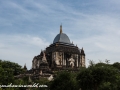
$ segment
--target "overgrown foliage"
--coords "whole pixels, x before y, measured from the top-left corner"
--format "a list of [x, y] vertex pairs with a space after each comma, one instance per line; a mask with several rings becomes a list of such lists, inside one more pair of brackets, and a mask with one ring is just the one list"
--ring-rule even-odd
[[79, 68], [81, 69], [77, 72], [63, 71], [55, 73], [57, 75], [55, 76], [53, 81], [48, 81], [48, 79], [46, 78], [42, 78], [35, 80], [30, 81], [28, 76], [22, 77], [24, 78], [16, 79], [13, 77], [16, 75], [20, 75], [18, 74], [23, 73], [25, 72], [22, 66], [18, 65], [18, 64], [13, 62], [0, 60], [0, 85], [7, 85], [11, 83], [18, 85], [27, 85], [35, 83], [39, 83], [41, 85], [48, 85], [48, 88], [25, 88], [27, 87], [21, 88], [0, 88], [0, 90], [24, 90], [28, 89], [33, 90], [120, 90], [120, 63], [118, 62], [117, 62], [113, 64], [103, 63], [101, 62], [96, 64], [91, 61], [89, 67], [87, 68]]
[[120, 90], [119, 86], [120, 82], [119, 84], [120, 80], [120, 73], [119, 69], [116, 68], [111, 65], [103, 63], [99, 63], [97, 64], [93, 65], [95, 66], [91, 66], [81, 71], [80, 72], [77, 77], [77, 80], [79, 84], [79, 88], [81, 88], [83, 90]]
[[0, 84], [6, 85], [7, 84], [15, 82], [14, 81], [14, 76], [19, 74], [22, 73], [23, 70], [21, 66], [16, 63], [15, 63], [8, 61], [4, 61], [0, 60]]
[[76, 77], [75, 79], [76, 75], [77, 74], [66, 71], [61, 71], [63, 72], [59, 72], [52, 82], [51, 81], [50, 90], [78, 90], [76, 79]]

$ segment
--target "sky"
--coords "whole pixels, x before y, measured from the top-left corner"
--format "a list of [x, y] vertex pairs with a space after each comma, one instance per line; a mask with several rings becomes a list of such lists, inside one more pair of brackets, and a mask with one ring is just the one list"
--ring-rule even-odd
[[111, 64], [115, 62], [119, 62], [120, 58], [120, 4], [120, 0], [0, 0], [0, 59], [4, 60], [8, 60], [12, 62], [18, 63], [22, 66], [26, 65], [29, 70], [32, 66], [32, 61], [34, 57], [40, 54], [41, 50], [43, 50], [51, 44], [52, 44], [55, 37], [59, 32], [61, 23], [62, 27], [63, 33], [67, 34], [71, 41], [81, 49], [83, 47], [84, 50], [86, 55], [86, 65], [88, 65], [89, 60], [93, 60], [96, 63], [101, 61], [105, 62], [106, 58]]

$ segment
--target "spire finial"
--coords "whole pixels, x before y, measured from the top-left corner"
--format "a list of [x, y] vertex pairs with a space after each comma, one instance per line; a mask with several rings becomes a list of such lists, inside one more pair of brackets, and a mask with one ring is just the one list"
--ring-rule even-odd
[[83, 51], [83, 46], [82, 49]]
[[46, 59], [45, 52], [43, 52], [43, 56], [42, 61], [45, 62], [46, 62]]
[[60, 35], [62, 32], [62, 23], [60, 26]]
[[26, 67], [26, 63], [25, 62], [24, 67]]
[[25, 62], [24, 69], [27, 70], [26, 64]]

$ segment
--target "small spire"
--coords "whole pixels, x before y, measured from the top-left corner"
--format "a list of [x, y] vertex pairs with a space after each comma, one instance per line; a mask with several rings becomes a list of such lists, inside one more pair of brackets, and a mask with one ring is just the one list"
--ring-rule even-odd
[[42, 48], [40, 53], [41, 55], [42, 52]]
[[62, 32], [62, 23], [60, 26], [60, 35]]
[[26, 64], [25, 62], [24, 69], [27, 70]]
[[72, 43], [73, 45], [73, 40]]
[[46, 57], [44, 52], [43, 51], [43, 56], [42, 60], [43, 62], [47, 62]]
[[24, 68], [26, 68], [26, 62], [24, 65]]
[[82, 48], [81, 53], [85, 55], [83, 48], [82, 46]]

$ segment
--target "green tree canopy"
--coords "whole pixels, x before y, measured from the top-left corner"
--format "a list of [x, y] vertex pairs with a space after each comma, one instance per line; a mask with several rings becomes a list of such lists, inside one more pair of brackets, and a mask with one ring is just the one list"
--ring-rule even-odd
[[[77, 80], [79, 84], [79, 87], [83, 90], [103, 90], [99, 88], [102, 86], [107, 86], [105, 85], [110, 86], [112, 87], [108, 87], [111, 88], [115, 87], [111, 85], [113, 85], [117, 83], [116, 79], [120, 77], [118, 77], [120, 74], [118, 69], [113, 67], [113, 66], [107, 64], [101, 63], [99, 63], [95, 65], [81, 71], [80, 72], [77, 77]], [[114, 89], [116, 88], [112, 89], [112, 90], [116, 90]]]
[[112, 66], [120, 70], [120, 63], [119, 62], [115, 62]]
[[75, 74], [71, 73], [72, 72], [62, 71], [61, 73], [60, 71], [51, 83], [50, 88], [50, 90], [77, 90], [78, 89], [76, 85], [77, 85], [76, 82], [75, 78]]
[[5, 61], [1, 60], [0, 60], [0, 84], [5, 84], [6, 85], [10, 83], [13, 83], [14, 81], [14, 76], [19, 74], [22, 73], [23, 70], [21, 66], [16, 63], [8, 61], [3, 60]]

